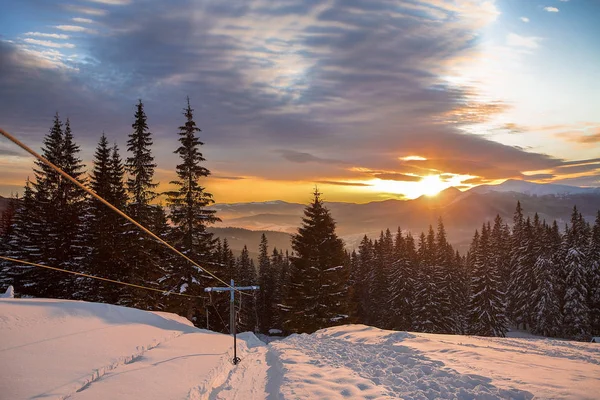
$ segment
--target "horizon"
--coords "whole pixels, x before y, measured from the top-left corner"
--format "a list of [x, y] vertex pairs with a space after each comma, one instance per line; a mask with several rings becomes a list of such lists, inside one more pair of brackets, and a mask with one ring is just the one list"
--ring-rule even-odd
[[[137, 99], [143, 100], [153, 141], [158, 191], [170, 190], [169, 182], [175, 176], [177, 131], [188, 94], [204, 145], [201, 150], [212, 176], [202, 182], [217, 204], [280, 200], [304, 204], [316, 184], [331, 202], [365, 203], [390, 199], [411, 199], [434, 194], [453, 186], [462, 191], [484, 184], [498, 184], [509, 179], [584, 187], [600, 187], [600, 122], [594, 100], [600, 89], [600, 53], [594, 43], [600, 32], [593, 16], [600, 14], [600, 3], [592, 0], [553, 0], [525, 2], [514, 0], [423, 0], [390, 2], [270, 2], [258, 0], [241, 5], [182, 1], [167, 4], [149, 0], [141, 10], [129, 0], [71, 0], [62, 4], [42, 4], [28, 0], [8, 5], [0, 20], [0, 119], [2, 127], [38, 152], [57, 112], [70, 122], [88, 172], [99, 136], [105, 131], [109, 141], [118, 143], [123, 159]], [[0, 196], [21, 193], [27, 176], [32, 176], [33, 159], [4, 138], [0, 138]]]

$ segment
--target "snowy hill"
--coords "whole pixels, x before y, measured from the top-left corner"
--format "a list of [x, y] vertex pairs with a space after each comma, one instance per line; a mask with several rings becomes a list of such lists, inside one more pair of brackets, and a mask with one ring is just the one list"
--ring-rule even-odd
[[60, 300], [0, 298], [0, 399], [58, 398], [81, 399], [342, 399], [436, 398], [485, 399], [510, 398], [517, 399], [544, 398], [596, 399], [600, 382], [600, 349], [599, 345], [537, 338], [487, 338], [385, 331], [362, 325], [349, 325], [322, 330], [310, 335], [295, 335], [266, 345], [250, 333], [241, 333], [238, 343], [242, 363], [234, 367], [229, 361], [232, 355], [230, 336], [195, 328], [186, 320], [173, 314], [146, 312], [134, 309], [103, 304]]
[[600, 188], [593, 188], [554, 184], [543, 184], [519, 180], [510, 179], [498, 185], [479, 185], [469, 190], [469, 192], [478, 193], [482, 194], [494, 191], [497, 192], [514, 192], [537, 196], [552, 195], [579, 194], [587, 194], [600, 193]]

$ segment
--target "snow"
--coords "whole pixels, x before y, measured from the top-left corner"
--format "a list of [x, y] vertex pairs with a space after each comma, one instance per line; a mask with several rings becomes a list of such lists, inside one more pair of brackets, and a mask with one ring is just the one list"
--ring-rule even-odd
[[0, 298], [14, 298], [14, 289], [12, 285], [8, 287], [5, 293], [0, 293]]
[[155, 313], [104, 304], [60, 300], [0, 298], [0, 398], [139, 399], [175, 398], [195, 400], [204, 399], [421, 399], [430, 398], [485, 399], [509, 398], [516, 399], [547, 398], [594, 399], [600, 387], [600, 348], [597, 344], [572, 342], [535, 337], [517, 332], [518, 338], [490, 338], [386, 331], [363, 325], [347, 325], [321, 330], [313, 334], [296, 334], [267, 344], [250, 332], [238, 334], [238, 353], [242, 363], [235, 366], [230, 362], [233, 356], [231, 336], [194, 328], [187, 319], [168, 313]]

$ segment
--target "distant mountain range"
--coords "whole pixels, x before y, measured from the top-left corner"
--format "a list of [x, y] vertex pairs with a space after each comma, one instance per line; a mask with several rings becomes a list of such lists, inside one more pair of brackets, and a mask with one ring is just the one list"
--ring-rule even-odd
[[[337, 202], [325, 202], [337, 223], [337, 231], [349, 248], [355, 248], [365, 234], [373, 238], [387, 228], [395, 232], [398, 226], [416, 236], [428, 229], [429, 225], [437, 226], [438, 217], [442, 217], [451, 243], [462, 252], [466, 251], [476, 228], [480, 229], [482, 222], [492, 221], [498, 213], [506, 222], [511, 223], [517, 201], [521, 202], [526, 215], [531, 216], [536, 212], [549, 222], [556, 219], [562, 229], [569, 220], [573, 205], [577, 206], [587, 220], [592, 222], [600, 206], [600, 188], [586, 188], [562, 185], [536, 183], [514, 180], [509, 180], [499, 185], [481, 185], [464, 192], [452, 187], [433, 197], [423, 196], [413, 200], [388, 200], [361, 204]], [[216, 204], [211, 207], [223, 221], [210, 229], [217, 237], [226, 238], [237, 255], [246, 244], [252, 256], [257, 253], [260, 236], [264, 232], [269, 240], [270, 248], [290, 250], [291, 235], [297, 231], [306, 205], [277, 200], [273, 201], [226, 204]], [[0, 197], [0, 213], [6, 206], [8, 199]]]
[[[388, 200], [362, 204], [331, 202], [326, 203], [337, 223], [337, 232], [345, 241], [349, 248], [355, 248], [364, 234], [374, 237], [387, 228], [395, 232], [398, 226], [416, 236], [428, 229], [429, 225], [437, 226], [438, 217], [442, 217], [451, 243], [463, 253], [467, 249], [475, 230], [480, 228], [483, 222], [492, 221], [498, 213], [506, 222], [511, 223], [517, 201], [520, 201], [526, 215], [532, 216], [536, 212], [549, 222], [556, 219], [561, 229], [569, 220], [572, 209], [575, 204], [587, 220], [593, 221], [597, 212], [600, 208], [600, 188], [584, 188], [564, 185], [540, 184], [523, 181], [509, 180], [499, 185], [484, 185], [462, 192], [455, 188], [449, 188], [433, 197], [423, 196], [413, 200]], [[301, 221], [305, 204], [291, 203], [280, 201], [246, 203], [218, 204], [211, 206], [223, 221], [217, 227], [234, 227], [257, 231], [276, 231], [294, 234]], [[215, 234], [222, 237], [229, 237], [226, 231], [216, 229]], [[279, 242], [279, 249], [283, 245]]]

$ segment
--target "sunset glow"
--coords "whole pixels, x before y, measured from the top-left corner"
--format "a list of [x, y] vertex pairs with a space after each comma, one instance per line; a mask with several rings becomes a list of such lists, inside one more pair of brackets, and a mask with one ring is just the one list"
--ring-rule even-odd
[[[188, 3], [184, 13], [180, 4], [148, 0], [141, 18], [132, 1], [97, 1], [93, 12], [73, 1], [50, 3], [42, 8], [29, 1], [12, 2], [0, 16], [0, 72], [0, 119], [2, 127], [39, 151], [55, 113], [69, 118], [82, 158], [90, 170], [95, 146], [102, 132], [125, 153], [136, 101], [143, 99], [153, 140], [159, 190], [166, 190], [174, 177], [176, 134], [185, 100], [189, 94], [204, 144], [202, 152], [212, 176], [203, 183], [218, 203], [280, 199], [303, 202], [317, 184], [331, 200], [358, 202], [436, 194], [452, 185], [464, 190], [475, 185], [514, 179], [581, 186], [600, 186], [600, 123], [596, 98], [600, 90], [600, 53], [598, 49], [600, 1], [554, 1], [476, 0], [390, 2], [375, 0], [364, 3], [301, 2], [292, 7], [265, 0], [251, 0], [242, 6]], [[0, 195], [22, 192], [25, 181], [31, 174], [32, 159], [4, 139], [0, 143]]]

